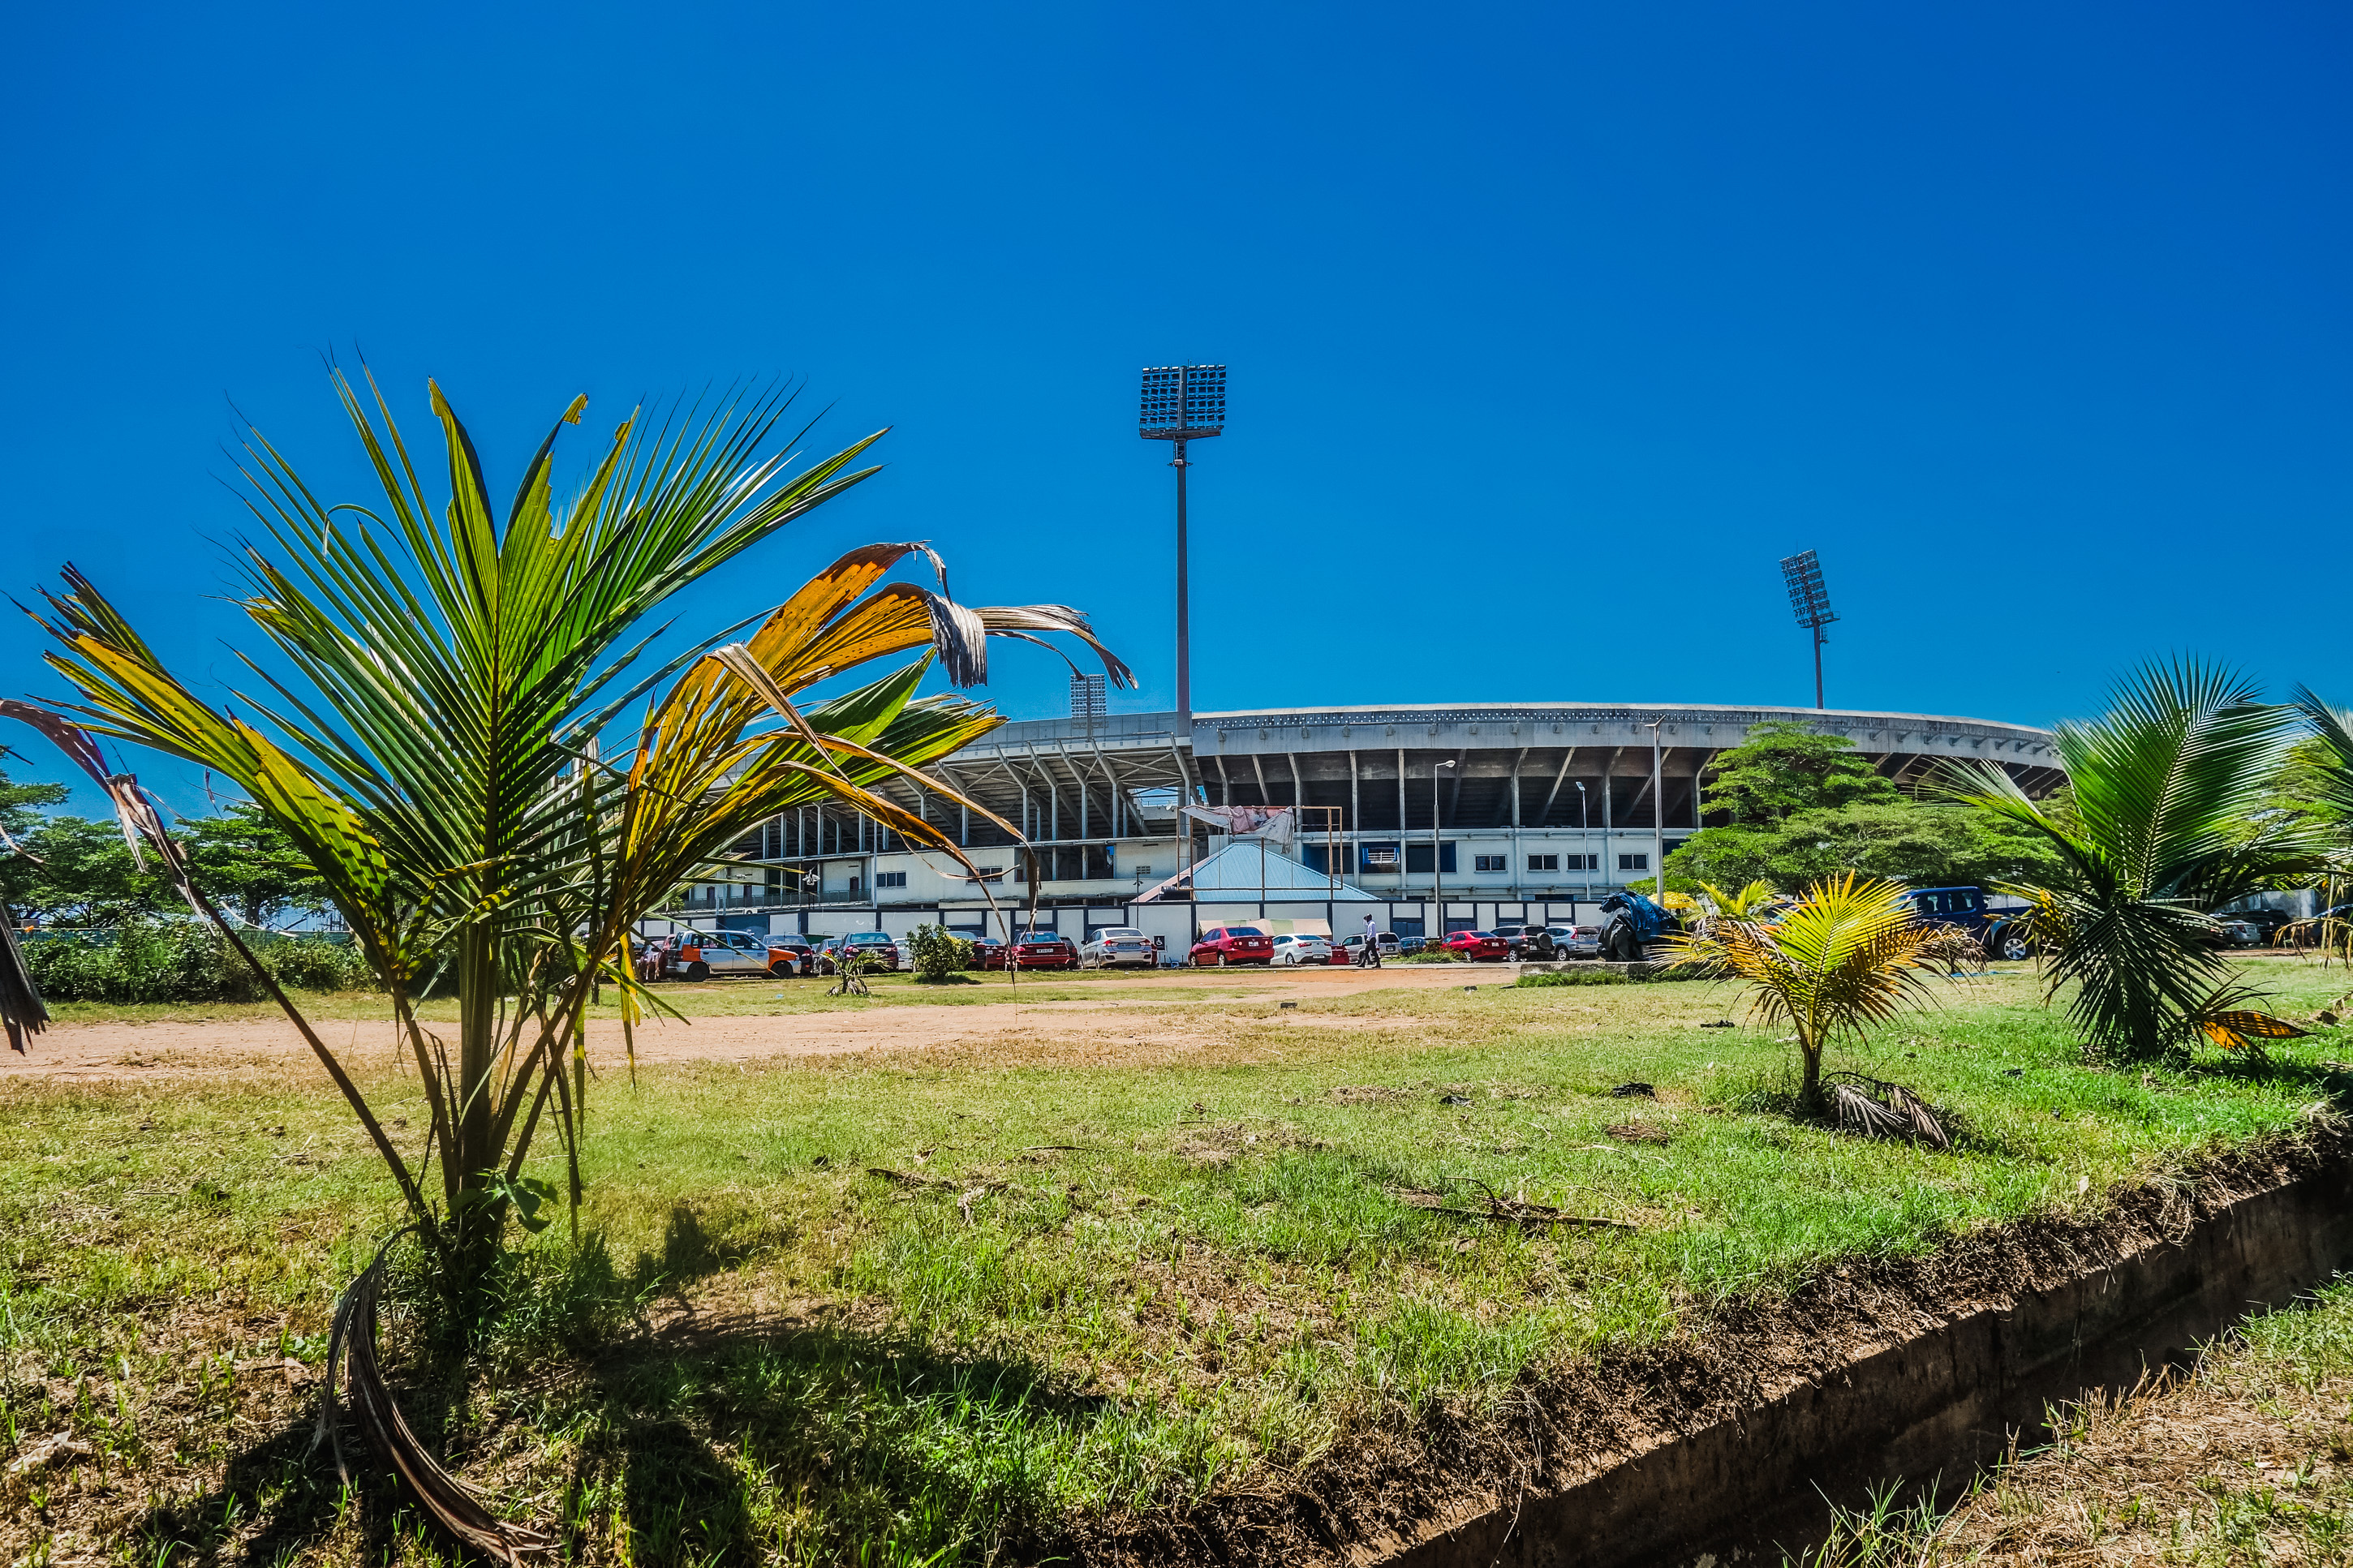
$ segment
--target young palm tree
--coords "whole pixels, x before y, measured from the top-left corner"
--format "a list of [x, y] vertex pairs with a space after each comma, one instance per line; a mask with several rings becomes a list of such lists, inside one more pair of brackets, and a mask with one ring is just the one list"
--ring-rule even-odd
[[[992, 710], [960, 699], [914, 695], [934, 658], [956, 686], [986, 680], [986, 637], [1071, 632], [1097, 648], [1115, 685], [1134, 682], [1073, 610], [1057, 606], [979, 610], [953, 603], [937, 557], [919, 544], [879, 544], [854, 551], [790, 595], [746, 639], [703, 647], [649, 671], [648, 617], [671, 596], [877, 470], [849, 467], [881, 434], [796, 472], [764, 449], [788, 400], [762, 395], [650, 431], [625, 419], [585, 486], [561, 504], [551, 489], [552, 429], [501, 520], [470, 438], [436, 385], [429, 394], [447, 447], [448, 497], [435, 505], [372, 379], [368, 404], [340, 373], [333, 384], [378, 480], [379, 505], [326, 505], [257, 431], [248, 440], [252, 508], [272, 552], [247, 548], [245, 608], [283, 664], [248, 662], [267, 690], [227, 710], [196, 697], [82, 574], [69, 568], [45, 624], [60, 645], [48, 659], [79, 691], [67, 710], [95, 734], [151, 747], [233, 778], [312, 862], [382, 983], [432, 1108], [421, 1153], [398, 1148], [348, 1074], [290, 1001], [280, 998], [373, 1140], [456, 1294], [478, 1281], [510, 1208], [551, 1195], [522, 1173], [543, 1119], [560, 1134], [578, 1204], [577, 1132], [587, 1088], [583, 1017], [594, 986], [621, 993], [625, 1032], [655, 1002], [638, 983], [626, 947], [632, 925], [766, 819], [812, 800], [845, 803], [911, 843], [965, 858], [941, 827], [887, 794], [894, 784], [979, 808], [919, 771], [1002, 722]], [[61, 716], [11, 704], [77, 754], [178, 875], [185, 870], [150, 805]], [[455, 992], [459, 1021], [448, 1035], [419, 1018], [417, 1001], [435, 984]], [[904, 655], [915, 655], [867, 684], [813, 700], [810, 687]], [[916, 552], [939, 571], [940, 592], [881, 579]]]
[[1922, 1000], [1934, 963], [1921, 953], [1926, 931], [1915, 921], [1903, 885], [1850, 876], [1814, 885], [1771, 924], [1736, 919], [1716, 920], [1705, 932], [1670, 940], [1679, 955], [1751, 986], [1750, 1014], [1765, 1025], [1794, 1028], [1802, 1058], [1801, 1100], [1810, 1110], [1823, 1104], [1821, 1066], [1825, 1047], [1841, 1036], [1859, 1036]]
[[2212, 909], [2318, 865], [2322, 843], [2310, 824], [2262, 818], [2263, 793], [2292, 736], [2295, 710], [2260, 703], [2253, 687], [2234, 672], [2187, 662], [2145, 667], [2117, 688], [2111, 710], [2095, 721], [2057, 725], [2056, 747], [2073, 786], [2073, 808], [2062, 815], [2029, 799], [2004, 771], [1989, 763], [1964, 770], [1969, 801], [2038, 833], [2057, 852], [2058, 866], [2014, 889], [2030, 899], [2051, 994], [2074, 983], [2069, 1015], [2090, 1050], [2121, 1058], [2146, 1057], [2182, 1047], [2217, 1016], [2239, 1015], [2247, 993], [2212, 946]]

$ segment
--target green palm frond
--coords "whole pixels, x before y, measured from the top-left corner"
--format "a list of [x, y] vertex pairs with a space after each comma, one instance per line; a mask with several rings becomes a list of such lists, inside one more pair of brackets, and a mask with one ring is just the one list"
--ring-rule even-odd
[[[616, 986], [631, 1024], [657, 1008], [627, 963], [628, 931], [681, 882], [706, 874], [746, 832], [800, 804], [835, 802], [865, 814], [910, 843], [965, 858], [944, 829], [897, 803], [908, 785], [997, 819], [922, 769], [1000, 724], [993, 710], [960, 698], [915, 695], [929, 669], [963, 687], [986, 679], [987, 638], [1072, 636], [1094, 649], [1115, 685], [1134, 683], [1078, 612], [1056, 605], [966, 607], [948, 597], [945, 567], [926, 545], [881, 543], [852, 552], [794, 591], [742, 641], [714, 641], [647, 673], [651, 615], [670, 597], [878, 471], [855, 465], [881, 432], [797, 470], [768, 447], [791, 399], [777, 394], [736, 394], [659, 423], [624, 419], [579, 489], [559, 501], [552, 477], [556, 440], [586, 408], [575, 399], [536, 449], [501, 513], [469, 434], [438, 384], [427, 395], [444, 442], [446, 498], [437, 504], [379, 390], [332, 378], [381, 492], [371, 505], [325, 504], [259, 431], [248, 434], [243, 463], [258, 538], [243, 552], [244, 608], [276, 658], [248, 660], [255, 689], [225, 709], [182, 683], [87, 576], [69, 567], [42, 619], [58, 644], [48, 659], [79, 694], [66, 711], [96, 734], [155, 749], [232, 778], [301, 848], [386, 986], [431, 1107], [430, 1155], [444, 1188], [437, 1215], [412, 1191], [428, 1237], [459, 1269], [496, 1231], [500, 1182], [512, 1183], [543, 1117], [571, 1151], [586, 1089], [579, 1023], [593, 987]], [[421, 1022], [414, 1003], [436, 976], [457, 990], [459, 1019], [452, 1040]], [[918, 554], [939, 587], [882, 579]], [[843, 690], [844, 679], [881, 662], [886, 673]], [[625, 728], [623, 710], [643, 698], [643, 721]]]
[[1957, 770], [1966, 799], [2035, 832], [2057, 853], [2058, 870], [2011, 889], [2031, 901], [2051, 994], [2074, 984], [2069, 1016], [2092, 1049], [2137, 1057], [2179, 1047], [2189, 1037], [2206, 1000], [2227, 979], [2229, 965], [2211, 947], [2211, 909], [2317, 867], [2323, 847], [2310, 824], [2263, 819], [2263, 795], [2292, 737], [2296, 710], [2262, 703], [2253, 687], [2236, 672], [2190, 662], [2147, 666], [2118, 687], [2109, 711], [2094, 721], [2057, 726], [2056, 747], [2073, 786], [2073, 810], [2064, 819], [2028, 798], [2006, 771], [1987, 763]]

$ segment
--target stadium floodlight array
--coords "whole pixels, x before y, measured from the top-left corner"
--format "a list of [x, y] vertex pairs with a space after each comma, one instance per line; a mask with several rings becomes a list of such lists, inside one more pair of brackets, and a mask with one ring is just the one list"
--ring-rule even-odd
[[1178, 712], [1189, 715], [1189, 616], [1187, 511], [1187, 443], [1220, 435], [1225, 421], [1227, 367], [1223, 365], [1183, 365], [1143, 369], [1138, 430], [1142, 438], [1174, 442], [1173, 466], [1176, 470], [1176, 698]]
[[1145, 368], [1142, 373], [1139, 432], [1142, 438], [1184, 441], [1220, 435], [1225, 417], [1227, 368], [1221, 364]]
[[1071, 717], [1084, 723], [1091, 735], [1095, 722], [1104, 718], [1107, 713], [1105, 679], [1102, 674], [1074, 673], [1071, 680]]
[[1825, 707], [1820, 648], [1827, 638], [1822, 627], [1839, 618], [1831, 608], [1816, 551], [1809, 550], [1779, 561], [1780, 567], [1798, 624], [1812, 633], [1815, 666], [1818, 710]]

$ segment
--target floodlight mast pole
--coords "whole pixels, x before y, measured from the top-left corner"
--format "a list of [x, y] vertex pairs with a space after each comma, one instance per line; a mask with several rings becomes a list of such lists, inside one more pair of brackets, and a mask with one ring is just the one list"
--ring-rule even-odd
[[1146, 367], [1142, 374], [1139, 433], [1143, 438], [1169, 440], [1175, 445], [1171, 466], [1176, 469], [1176, 706], [1181, 716], [1190, 716], [1189, 657], [1189, 589], [1187, 506], [1188, 442], [1220, 435], [1224, 417], [1226, 367], [1222, 365]]
[[1176, 472], [1176, 705], [1178, 712], [1189, 716], [1191, 710], [1189, 692], [1189, 611], [1187, 540], [1187, 442], [1181, 437], [1175, 440], [1172, 465]]

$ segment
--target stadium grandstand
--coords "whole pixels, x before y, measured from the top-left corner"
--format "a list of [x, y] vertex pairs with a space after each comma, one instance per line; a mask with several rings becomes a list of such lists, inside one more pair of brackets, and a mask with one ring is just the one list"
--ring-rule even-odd
[[[1915, 786], [1947, 759], [1992, 762], [2037, 796], [2063, 782], [2049, 731], [1984, 721], [1898, 713], [1694, 705], [1536, 704], [1107, 714], [1079, 701], [1072, 718], [1011, 722], [929, 771], [943, 784], [1023, 828], [1030, 850], [948, 798], [903, 783], [892, 792], [910, 809], [950, 830], [987, 879], [986, 889], [948, 855], [917, 850], [858, 814], [812, 806], [779, 818], [737, 847], [738, 871], [690, 890], [680, 924], [819, 935], [939, 923], [974, 937], [1036, 924], [1081, 939], [1104, 925], [1137, 926], [1160, 938], [1172, 963], [1207, 925], [1249, 918], [1290, 930], [1356, 931], [1368, 912], [1382, 929], [1414, 937], [1508, 922], [1587, 920], [1612, 891], [1654, 874], [1656, 858], [1704, 824], [1699, 795], [1714, 760], [1763, 721], [1796, 721], [1846, 739], [1887, 777]], [[1277, 807], [1276, 836], [1228, 833], [1179, 809]]]

